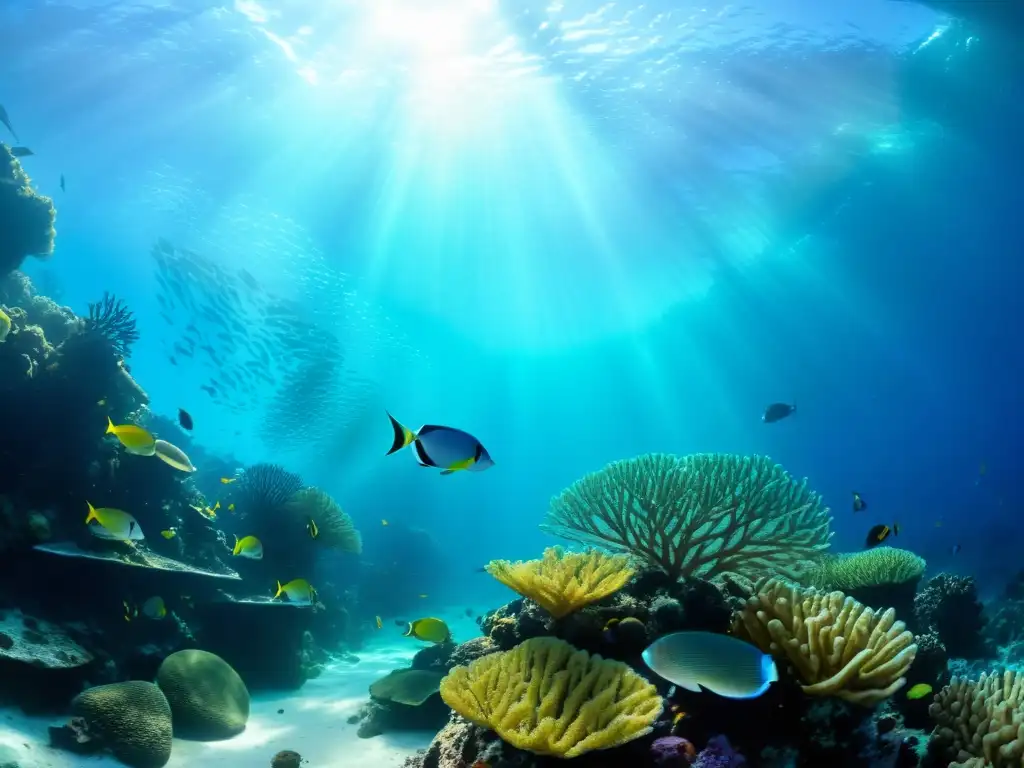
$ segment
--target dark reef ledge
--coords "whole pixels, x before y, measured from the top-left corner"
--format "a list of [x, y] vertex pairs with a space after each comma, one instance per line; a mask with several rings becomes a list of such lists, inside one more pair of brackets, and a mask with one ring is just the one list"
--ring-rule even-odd
[[73, 542], [63, 542], [47, 543], [35, 545], [33, 549], [40, 552], [73, 558], [80, 558], [107, 562], [126, 566], [170, 572], [185, 573], [208, 577], [239, 581], [242, 579], [239, 574], [225, 566], [223, 571], [215, 571], [192, 565], [148, 551], [137, 550], [131, 553], [106, 550], [85, 550]]

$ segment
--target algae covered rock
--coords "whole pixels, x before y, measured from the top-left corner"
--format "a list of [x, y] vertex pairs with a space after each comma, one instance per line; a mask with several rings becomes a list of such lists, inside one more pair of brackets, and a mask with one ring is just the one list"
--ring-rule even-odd
[[151, 682], [131, 681], [93, 687], [79, 694], [72, 702], [72, 713], [83, 719], [88, 727], [119, 760], [134, 768], [162, 768], [170, 759], [172, 740], [172, 724], [171, 707], [161, 690]]
[[202, 650], [188, 649], [171, 654], [163, 661], [157, 673], [157, 684], [166, 696], [173, 714], [174, 735], [183, 738], [206, 741], [229, 739], [245, 730], [250, 708], [250, 697], [244, 682], [234, 669], [217, 655]]

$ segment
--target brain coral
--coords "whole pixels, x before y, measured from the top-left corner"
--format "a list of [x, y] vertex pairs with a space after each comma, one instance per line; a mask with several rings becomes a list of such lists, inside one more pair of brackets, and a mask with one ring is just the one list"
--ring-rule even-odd
[[162, 663], [157, 674], [157, 684], [166, 696], [173, 714], [174, 736], [198, 740], [218, 740], [230, 738], [244, 730], [249, 716], [250, 698], [244, 682], [234, 669], [220, 657], [206, 651], [191, 649], [170, 654]]
[[131, 681], [93, 687], [79, 694], [72, 702], [71, 708], [74, 715], [85, 719], [91, 733], [96, 733], [119, 760], [134, 768], [162, 768], [170, 758], [172, 742], [172, 720], [171, 709], [165, 696], [157, 686], [149, 682]]

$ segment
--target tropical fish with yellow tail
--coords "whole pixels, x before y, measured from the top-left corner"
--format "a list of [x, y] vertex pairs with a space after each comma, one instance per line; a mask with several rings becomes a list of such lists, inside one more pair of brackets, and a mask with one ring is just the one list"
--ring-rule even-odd
[[141, 528], [135, 518], [128, 513], [121, 510], [110, 508], [96, 508], [87, 500], [88, 512], [85, 522], [92, 534], [99, 538], [129, 542], [141, 540], [145, 538]]
[[437, 644], [448, 642], [451, 637], [451, 633], [446, 623], [442, 619], [431, 617], [426, 617], [408, 623], [407, 629], [402, 635], [406, 637], [414, 637], [420, 640]]
[[250, 535], [244, 537], [240, 540], [235, 534], [235, 544], [233, 548], [233, 555], [256, 560], [262, 559], [263, 555], [263, 545], [257, 537]]
[[403, 425], [388, 413], [394, 435], [393, 444], [387, 456], [411, 445], [418, 461], [421, 466], [440, 468], [442, 475], [448, 475], [461, 470], [476, 472], [484, 471], [495, 464], [481, 442], [468, 433], [458, 429], [436, 425], [424, 425], [414, 432]]
[[181, 471], [189, 473], [197, 471], [188, 457], [183, 451], [167, 441], [158, 439], [154, 441], [154, 453], [157, 457], [170, 466]]
[[289, 602], [301, 605], [310, 605], [316, 602], [317, 596], [317, 592], [307, 580], [300, 578], [291, 581], [283, 585], [278, 581], [277, 584], [277, 589], [274, 599], [278, 599], [283, 595], [287, 596]]
[[5, 342], [12, 326], [12, 320], [0, 307], [0, 343]]
[[153, 456], [156, 452], [156, 440], [148, 431], [134, 424], [115, 425], [108, 415], [108, 426], [105, 434], [113, 434], [129, 453], [142, 456]]

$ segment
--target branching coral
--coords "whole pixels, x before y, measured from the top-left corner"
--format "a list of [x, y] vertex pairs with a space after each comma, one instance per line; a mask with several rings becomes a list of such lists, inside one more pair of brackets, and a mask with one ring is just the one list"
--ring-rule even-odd
[[509, 651], [487, 655], [466, 666], [455, 667], [441, 682], [441, 695], [447, 705], [471, 721], [494, 730], [509, 745], [539, 754], [571, 759], [590, 751], [618, 746], [648, 734], [662, 710], [662, 701], [654, 687], [624, 664], [589, 655], [560, 640], [547, 637], [528, 640]]
[[108, 293], [104, 293], [103, 299], [99, 302], [89, 304], [89, 314], [85, 321], [85, 331], [96, 333], [108, 340], [117, 354], [122, 358], [130, 356], [130, 348], [139, 338], [136, 321], [133, 314], [123, 301]]
[[700, 454], [683, 457], [656, 454], [612, 463], [600, 471], [585, 476], [552, 500], [544, 530], [562, 537], [626, 552], [663, 569], [670, 577], [693, 576], [707, 578], [730, 571], [757, 577], [768, 572], [795, 575], [810, 566], [829, 546], [831, 518], [818, 495], [809, 490], [805, 482], [798, 483], [768, 458], [713, 454]]
[[54, 225], [55, 211], [51, 198], [40, 195], [32, 189], [30, 180], [19, 161], [5, 144], [0, 143], [0, 232], [4, 233], [0, 241], [0, 277], [19, 267], [25, 257], [29, 255], [45, 256], [53, 253], [55, 233]]
[[948, 768], [1019, 768], [1024, 762], [1024, 675], [1008, 670], [1002, 673], [984, 674], [976, 681], [956, 677], [938, 693], [929, 708], [929, 713], [937, 724], [929, 746], [930, 751], [939, 754], [944, 761], [953, 760]]
[[285, 505], [286, 512], [301, 521], [314, 520], [319, 530], [319, 540], [323, 545], [346, 552], [357, 554], [362, 551], [361, 537], [349, 515], [345, 513], [333, 498], [319, 487], [306, 487], [298, 491]]
[[485, 567], [488, 573], [518, 593], [535, 601], [556, 618], [561, 618], [588, 604], [601, 599], [621, 589], [629, 580], [634, 572], [625, 556], [606, 554], [596, 550], [580, 553], [565, 553], [559, 548], [552, 547], [545, 550], [541, 560], [511, 562], [506, 560], [493, 560]]
[[799, 587], [776, 577], [758, 586], [757, 592], [735, 618], [733, 632], [750, 640], [763, 650], [792, 663], [803, 683], [804, 692], [811, 695], [834, 696], [856, 704], [871, 706], [889, 697], [906, 683], [904, 676], [914, 659], [917, 650], [912, 633], [906, 630], [903, 622], [896, 620], [894, 611], [877, 612], [838, 592], [827, 593]]

